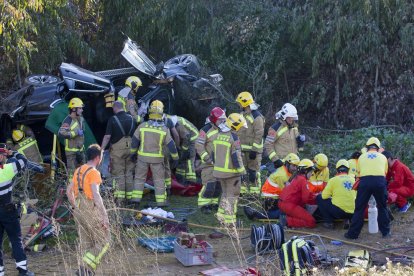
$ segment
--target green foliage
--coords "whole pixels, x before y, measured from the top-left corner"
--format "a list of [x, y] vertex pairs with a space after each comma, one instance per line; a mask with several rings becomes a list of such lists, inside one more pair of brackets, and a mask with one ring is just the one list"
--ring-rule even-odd
[[[302, 1], [232, 0], [221, 1], [203, 0], [156, 0], [114, 0], [99, 1], [79, 0], [27, 1], [8, 1], [1, 4], [0, 32], [3, 49], [9, 63], [16, 61], [16, 54], [20, 55], [23, 67], [37, 73], [55, 71], [61, 61], [74, 63], [92, 70], [101, 70], [128, 65], [120, 55], [125, 34], [137, 42], [157, 61], [165, 60], [177, 54], [192, 53], [198, 56], [209, 71], [221, 73], [224, 77], [224, 86], [233, 95], [245, 90], [251, 91], [262, 106], [263, 114], [272, 115], [285, 101], [295, 102], [302, 116], [301, 123], [306, 125], [367, 126], [374, 124], [392, 123], [410, 125], [414, 124], [414, 118], [410, 111], [414, 108], [413, 81], [412, 75], [414, 44], [414, 2], [406, 0], [386, 0]], [[18, 14], [11, 12], [10, 7], [17, 7]], [[17, 20], [23, 16], [27, 20]]]

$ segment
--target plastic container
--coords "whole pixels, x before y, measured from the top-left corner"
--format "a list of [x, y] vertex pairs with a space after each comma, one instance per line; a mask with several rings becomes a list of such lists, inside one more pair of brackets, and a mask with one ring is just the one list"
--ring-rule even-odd
[[207, 245], [206, 248], [189, 248], [181, 246], [176, 240], [174, 246], [174, 254], [178, 261], [180, 261], [184, 266], [207, 265], [211, 264], [214, 260], [213, 255], [213, 249], [210, 244], [206, 242]]
[[378, 211], [376, 206], [376, 202], [373, 196], [372, 195], [369, 201], [368, 216], [368, 229], [369, 233], [373, 234], [378, 233], [378, 223], [377, 219], [378, 215]]

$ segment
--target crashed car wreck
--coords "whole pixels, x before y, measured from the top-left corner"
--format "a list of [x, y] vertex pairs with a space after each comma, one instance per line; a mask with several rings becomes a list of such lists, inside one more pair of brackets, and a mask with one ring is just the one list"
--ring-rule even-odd
[[[0, 108], [0, 126], [2, 130], [0, 137], [0, 141], [4, 142], [11, 137], [11, 131], [18, 124], [28, 125], [32, 128], [37, 139], [41, 153], [45, 156], [49, 155], [52, 148], [53, 136], [61, 122], [58, 118], [64, 118], [67, 114], [67, 102], [74, 97], [79, 97], [84, 101], [85, 107], [83, 115], [93, 134], [93, 140], [100, 142], [104, 134], [107, 121], [112, 114], [111, 106], [105, 96], [112, 95], [116, 98], [118, 93], [124, 86], [125, 80], [132, 75], [140, 77], [143, 83], [136, 96], [140, 114], [145, 115], [150, 102], [156, 99], [161, 100], [166, 108], [165, 113], [176, 114], [187, 118], [199, 127], [203, 125], [210, 109], [214, 106], [223, 106], [222, 89], [220, 85], [222, 78], [219, 74], [212, 75], [205, 78], [201, 77], [201, 66], [196, 56], [190, 54], [180, 55], [156, 65], [145, 54], [135, 42], [128, 38], [125, 43], [121, 54], [133, 67], [94, 72], [90, 71], [69, 63], [62, 63], [59, 68], [59, 76], [45, 75], [33, 75], [25, 78], [25, 86], [17, 91], [11, 92], [4, 100]], [[54, 112], [65, 113], [51, 120], [50, 115]], [[47, 123], [45, 128], [46, 121], [53, 123]]]

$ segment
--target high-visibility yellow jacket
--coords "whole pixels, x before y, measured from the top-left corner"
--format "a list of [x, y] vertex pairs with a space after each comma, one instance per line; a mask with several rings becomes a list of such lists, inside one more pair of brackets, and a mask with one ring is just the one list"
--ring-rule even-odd
[[354, 213], [356, 195], [356, 191], [352, 189], [353, 185], [355, 182], [355, 178], [345, 173], [337, 175], [329, 180], [327, 185], [323, 191], [321, 196], [324, 199], [332, 198], [332, 204], [338, 207], [348, 213]]
[[237, 135], [229, 131], [227, 132], [219, 132], [215, 138], [213, 142], [214, 153], [213, 154], [213, 159], [214, 165], [213, 176], [217, 178], [228, 178], [240, 175], [245, 174], [245, 170], [242, 159], [241, 154], [240, 141]]
[[319, 193], [323, 191], [327, 184], [329, 180], [329, 169], [330, 168], [326, 167], [321, 170], [316, 171], [313, 171], [311, 177], [309, 178], [308, 189], [313, 193]]
[[270, 127], [266, 138], [264, 144], [265, 149], [269, 159], [274, 162], [278, 159], [283, 159], [287, 154], [292, 153], [298, 154], [297, 138], [299, 135], [299, 129], [295, 126], [291, 127], [287, 125], [285, 121], [280, 120], [280, 121], [276, 123]]
[[265, 121], [263, 116], [258, 110], [254, 110], [250, 112], [244, 112], [240, 113], [245, 117], [248, 128], [242, 128], [238, 131], [237, 136], [239, 137], [242, 151], [254, 151], [259, 153], [263, 153], [263, 143], [264, 127]]
[[84, 136], [78, 135], [78, 129], [83, 129], [83, 121], [84, 121], [83, 117], [73, 118], [69, 115], [68, 115], [63, 122], [58, 132], [58, 136], [65, 139], [65, 152], [78, 152], [84, 150]]
[[285, 186], [285, 183], [289, 181], [289, 179], [292, 175], [285, 166], [281, 166], [283, 167], [280, 167], [274, 172], [269, 176], [262, 187], [262, 196], [277, 199]]
[[198, 129], [190, 122], [186, 119], [182, 117], [177, 116], [178, 121], [177, 122], [176, 128], [178, 133], [180, 137], [181, 148], [184, 150], [188, 150], [189, 146], [194, 143], [197, 138], [199, 134]]
[[31, 137], [27, 137], [18, 142], [18, 143], [15, 148], [18, 152], [22, 154], [29, 160], [33, 162], [39, 163], [43, 163], [43, 159], [39, 150], [38, 145], [36, 139], [35, 139]]
[[359, 171], [359, 177], [370, 176], [383, 176], [385, 177], [388, 171], [388, 162], [386, 157], [382, 154], [376, 151], [371, 150], [365, 153], [364, 153], [359, 157], [357, 167], [357, 171]]
[[212, 160], [212, 156], [214, 151], [213, 142], [217, 135], [218, 135], [219, 131], [212, 123], [208, 123], [201, 129], [195, 143], [195, 146], [197, 153], [200, 157], [202, 164], [202, 168], [206, 167], [213, 166]]
[[170, 132], [163, 122], [150, 120], [149, 121], [141, 123], [136, 130], [132, 139], [131, 153], [138, 153], [138, 159], [144, 162], [151, 163], [164, 163], [164, 154], [163, 150], [164, 146], [169, 148], [168, 149], [173, 160], [178, 160], [178, 155], [176, 147], [174, 142], [171, 136]]

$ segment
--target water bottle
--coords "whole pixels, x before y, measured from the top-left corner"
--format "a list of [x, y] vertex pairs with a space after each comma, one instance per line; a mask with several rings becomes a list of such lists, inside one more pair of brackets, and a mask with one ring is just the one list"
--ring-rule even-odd
[[368, 213], [368, 230], [370, 234], [378, 233], [378, 223], [377, 219], [378, 215], [378, 210], [377, 210], [375, 198], [372, 195], [371, 197], [368, 204], [369, 204]]

